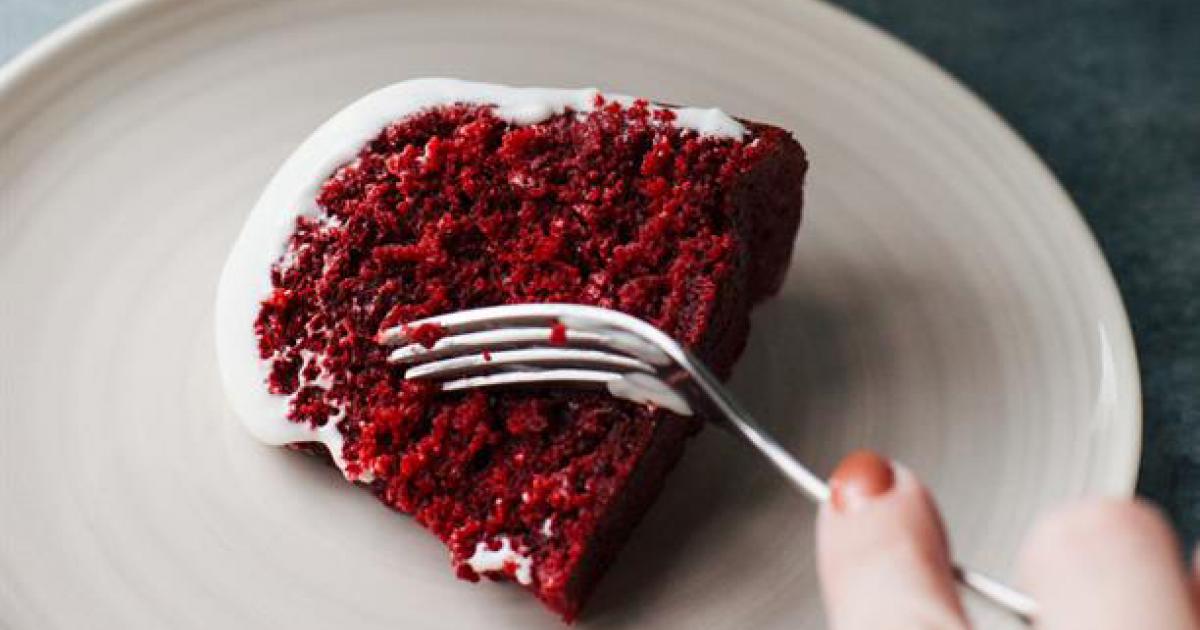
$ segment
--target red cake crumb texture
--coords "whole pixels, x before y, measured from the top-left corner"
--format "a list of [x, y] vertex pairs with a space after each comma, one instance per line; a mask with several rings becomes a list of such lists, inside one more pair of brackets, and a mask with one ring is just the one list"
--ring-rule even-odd
[[440, 339], [446, 334], [446, 330], [441, 326], [435, 323], [426, 323], [413, 327], [403, 326], [403, 329], [408, 339], [420, 344], [426, 348], [432, 348], [436, 343]]
[[549, 344], [555, 346], [565, 346], [567, 342], [567, 334], [566, 327], [560, 323], [554, 323], [550, 329]]
[[[405, 381], [375, 337], [383, 329], [455, 310], [508, 303], [569, 302], [615, 308], [644, 319], [691, 347], [719, 374], [727, 374], [746, 341], [749, 307], [779, 288], [799, 221], [806, 160], [798, 144], [782, 129], [748, 122], [744, 140], [710, 137], [673, 126], [671, 110], [602, 102], [590, 113], [567, 112], [538, 124], [518, 127], [498, 119], [488, 107], [459, 105], [436, 108], [391, 124], [323, 184], [317, 201], [326, 216], [298, 218], [287, 252], [271, 271], [274, 294], [263, 302], [256, 324], [262, 358], [271, 362], [270, 392], [292, 396], [290, 420], [319, 427], [335, 417], [344, 436], [347, 470], [389, 506], [413, 517], [446, 543], [459, 576], [473, 581], [481, 577], [469, 562], [479, 549], [515, 551], [489, 578], [520, 580], [520, 558], [528, 559], [527, 587], [568, 620], [576, 616], [589, 592], [650, 503], [699, 422], [595, 392], [562, 390], [443, 393], [427, 382]], [[418, 326], [408, 334], [428, 347], [444, 333], [436, 326]], [[559, 326], [550, 341], [563, 343], [567, 331]]]

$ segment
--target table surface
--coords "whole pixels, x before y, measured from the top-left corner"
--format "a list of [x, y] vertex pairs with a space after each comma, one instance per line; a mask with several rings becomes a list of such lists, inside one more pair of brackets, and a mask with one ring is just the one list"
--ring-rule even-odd
[[[1075, 199], [1104, 249], [1121, 289], [1135, 332], [1143, 382], [1145, 429], [1138, 493], [1164, 506], [1190, 545], [1200, 538], [1200, 106], [1200, 3], [1193, 0], [970, 0], [834, 0], [838, 4], [880, 26], [919, 49], [976, 91], [1035, 148]], [[100, 0], [0, 0], [0, 63], [9, 59], [49, 30], [96, 4]]]

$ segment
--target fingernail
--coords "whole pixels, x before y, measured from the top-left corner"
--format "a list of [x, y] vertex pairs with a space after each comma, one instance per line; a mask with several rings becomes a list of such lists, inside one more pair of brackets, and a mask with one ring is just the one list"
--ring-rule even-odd
[[861, 508], [873, 499], [886, 493], [895, 485], [895, 475], [892, 465], [888, 460], [869, 450], [858, 450], [846, 456], [836, 468], [830, 479], [831, 499], [832, 505], [838, 512], [847, 513]]

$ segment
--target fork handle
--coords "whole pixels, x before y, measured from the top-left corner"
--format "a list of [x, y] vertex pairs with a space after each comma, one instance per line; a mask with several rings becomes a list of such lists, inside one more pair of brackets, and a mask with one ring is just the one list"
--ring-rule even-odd
[[[815, 503], [820, 504], [830, 499], [830, 489], [823, 479], [815, 474], [795, 458], [773, 437], [753, 420], [749, 414], [737, 404], [715, 377], [698, 361], [692, 361], [693, 376], [699, 378], [687, 379], [691, 384], [704, 390], [702, 398], [712, 402], [719, 424], [759, 452], [795, 487]], [[1032, 625], [1038, 610], [1037, 602], [1029, 596], [985, 574], [954, 564], [952, 569], [955, 580], [964, 588], [1012, 615], [1025, 625]]]
[[[782, 475], [804, 494], [818, 504], [828, 500], [830, 493], [828, 485], [788, 453], [779, 443], [753, 423], [743, 419], [729, 423], [736, 434], [765, 456]], [[952, 568], [955, 580], [963, 587], [1013, 615], [1025, 625], [1031, 625], [1037, 612], [1037, 603], [1029, 596], [988, 575], [954, 564]]]

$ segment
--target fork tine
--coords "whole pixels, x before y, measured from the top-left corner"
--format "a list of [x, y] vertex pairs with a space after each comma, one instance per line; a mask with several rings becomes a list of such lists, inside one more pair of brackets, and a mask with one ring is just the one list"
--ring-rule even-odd
[[[412, 343], [394, 350], [389, 357], [389, 361], [401, 364], [432, 360], [454, 355], [491, 350], [501, 350], [513, 347], [527, 347], [533, 345], [546, 345], [550, 340], [550, 328], [519, 327], [465, 333], [441, 338], [433, 346], [428, 348], [418, 343]], [[608, 346], [604, 335], [586, 331], [573, 331], [568, 334], [568, 342], [573, 345], [596, 347], [604, 347]]]
[[537, 368], [557, 366], [566, 366], [591, 369], [631, 370], [653, 373], [653, 367], [636, 359], [600, 351], [559, 348], [535, 348], [492, 352], [486, 355], [482, 354], [459, 356], [417, 365], [408, 369], [404, 378], [443, 379], [447, 377], [492, 372], [514, 366]]
[[533, 369], [529, 370], [500, 372], [479, 376], [471, 376], [443, 382], [440, 388], [445, 391], [453, 391], [502, 386], [532, 386], [550, 384], [557, 386], [605, 386], [613, 396], [638, 403], [648, 404], [667, 409], [682, 415], [692, 415], [693, 411], [685, 398], [662, 380], [649, 374], [639, 372], [617, 373], [600, 370], [576, 369]]
[[[411, 343], [395, 350], [389, 356], [389, 362], [400, 364], [411, 364], [489, 350], [503, 350], [515, 347], [546, 346], [551, 344], [552, 328], [517, 327], [475, 331], [444, 337], [428, 348], [418, 343]], [[568, 329], [564, 336], [565, 346], [602, 349], [612, 354], [622, 354], [652, 365], [667, 365], [671, 359], [655, 346], [639, 340], [636, 336], [623, 331], [613, 330], [594, 331]]]
[[622, 374], [598, 370], [572, 369], [551, 369], [514, 372], [502, 372], [481, 376], [467, 377], [444, 382], [441, 386], [442, 391], [453, 391], [486, 387], [536, 385], [553, 383], [560, 384], [606, 385], [618, 381], [622, 378]]
[[551, 308], [559, 305], [543, 304], [521, 304], [479, 308], [448, 313], [423, 319], [386, 329], [379, 334], [378, 341], [386, 345], [400, 345], [411, 341], [409, 331], [428, 324], [434, 324], [443, 328], [448, 333], [453, 334], [500, 328], [549, 326], [558, 322], [558, 310]]
[[569, 328], [604, 329], [618, 329], [659, 342], [670, 339], [649, 324], [633, 316], [612, 310], [584, 305], [556, 303], [531, 303], [485, 307], [447, 313], [411, 322], [383, 330], [377, 336], [378, 343], [389, 345], [402, 345], [412, 341], [408, 332], [427, 324], [432, 324], [442, 327], [449, 334], [454, 334], [502, 328], [538, 326], [550, 326], [561, 322]]

